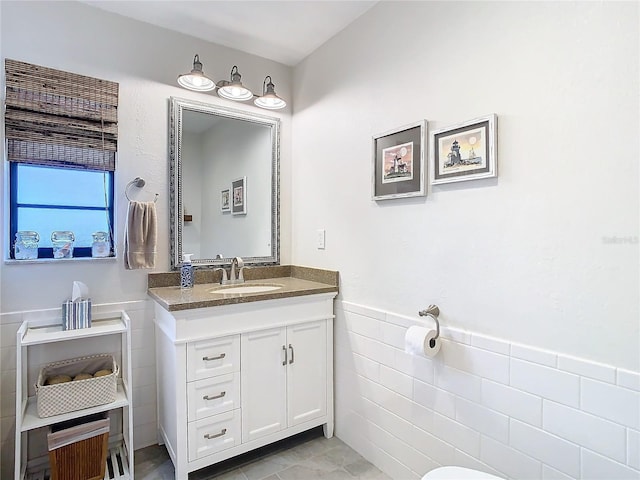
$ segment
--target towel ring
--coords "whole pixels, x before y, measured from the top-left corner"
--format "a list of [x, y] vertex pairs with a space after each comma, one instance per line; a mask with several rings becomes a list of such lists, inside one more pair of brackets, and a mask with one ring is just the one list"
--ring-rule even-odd
[[428, 316], [432, 318], [436, 323], [436, 335], [432, 340], [438, 339], [440, 332], [440, 327], [438, 318], [437, 318], [440, 312], [438, 305], [431, 305], [426, 309], [418, 312], [419, 316]]
[[[139, 177], [136, 177], [136, 178], [128, 183], [125, 188], [125, 196], [130, 203], [132, 201], [128, 194], [128, 190], [131, 186], [135, 186], [136, 187], [141, 188], [145, 186], [146, 182], [143, 178]], [[155, 192], [154, 203], [157, 202], [157, 201], [159, 194]]]

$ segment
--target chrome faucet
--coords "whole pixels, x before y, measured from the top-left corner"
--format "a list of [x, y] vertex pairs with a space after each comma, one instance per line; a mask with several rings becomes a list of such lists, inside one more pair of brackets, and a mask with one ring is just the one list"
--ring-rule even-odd
[[243, 273], [244, 267], [244, 263], [241, 257], [234, 257], [231, 264], [231, 269], [230, 274], [229, 283], [244, 283]]

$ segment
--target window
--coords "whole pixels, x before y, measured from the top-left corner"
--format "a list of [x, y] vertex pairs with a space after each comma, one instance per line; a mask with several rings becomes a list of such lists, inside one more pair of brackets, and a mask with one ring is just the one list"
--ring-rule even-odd
[[[11, 212], [10, 238], [13, 244], [17, 231], [35, 231], [40, 235], [38, 258], [54, 258], [51, 237], [52, 231], [72, 231], [75, 237], [73, 257], [92, 257], [93, 232], [106, 232], [108, 238], [112, 238], [113, 212], [113, 172], [70, 169], [29, 165], [24, 163], [12, 163], [10, 167], [10, 184]], [[11, 258], [15, 258], [14, 249], [11, 249]], [[109, 257], [114, 255], [112, 246]]]
[[[14, 244], [17, 232], [34, 231], [39, 235], [37, 258], [60, 258], [54, 251], [52, 232], [74, 232], [73, 257], [92, 257], [93, 232], [103, 232], [111, 245], [108, 255], [114, 256], [113, 221], [114, 173], [117, 148], [117, 122], [118, 88], [117, 83], [17, 61], [5, 58], [6, 93], [5, 126], [9, 167], [9, 206], [10, 258], [17, 258]], [[28, 254], [17, 255], [19, 259], [35, 257], [35, 248], [27, 248]], [[99, 256], [108, 254], [103, 243]]]

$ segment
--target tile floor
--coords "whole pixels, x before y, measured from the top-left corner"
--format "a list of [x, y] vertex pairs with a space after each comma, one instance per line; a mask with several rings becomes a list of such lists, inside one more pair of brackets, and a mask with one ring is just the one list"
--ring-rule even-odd
[[[321, 430], [313, 430], [291, 438], [189, 474], [189, 480], [206, 480], [210, 479], [227, 480], [346, 480], [355, 479], [378, 480], [391, 480], [390, 478], [337, 438], [325, 439]], [[174, 469], [165, 447], [156, 445], [135, 451], [135, 477], [140, 480], [174, 480]]]

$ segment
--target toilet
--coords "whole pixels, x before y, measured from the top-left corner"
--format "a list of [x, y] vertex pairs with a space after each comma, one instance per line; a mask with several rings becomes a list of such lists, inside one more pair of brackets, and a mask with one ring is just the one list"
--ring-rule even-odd
[[422, 480], [503, 480], [502, 478], [483, 472], [466, 468], [454, 466], [447, 466], [434, 469], [422, 477]]

